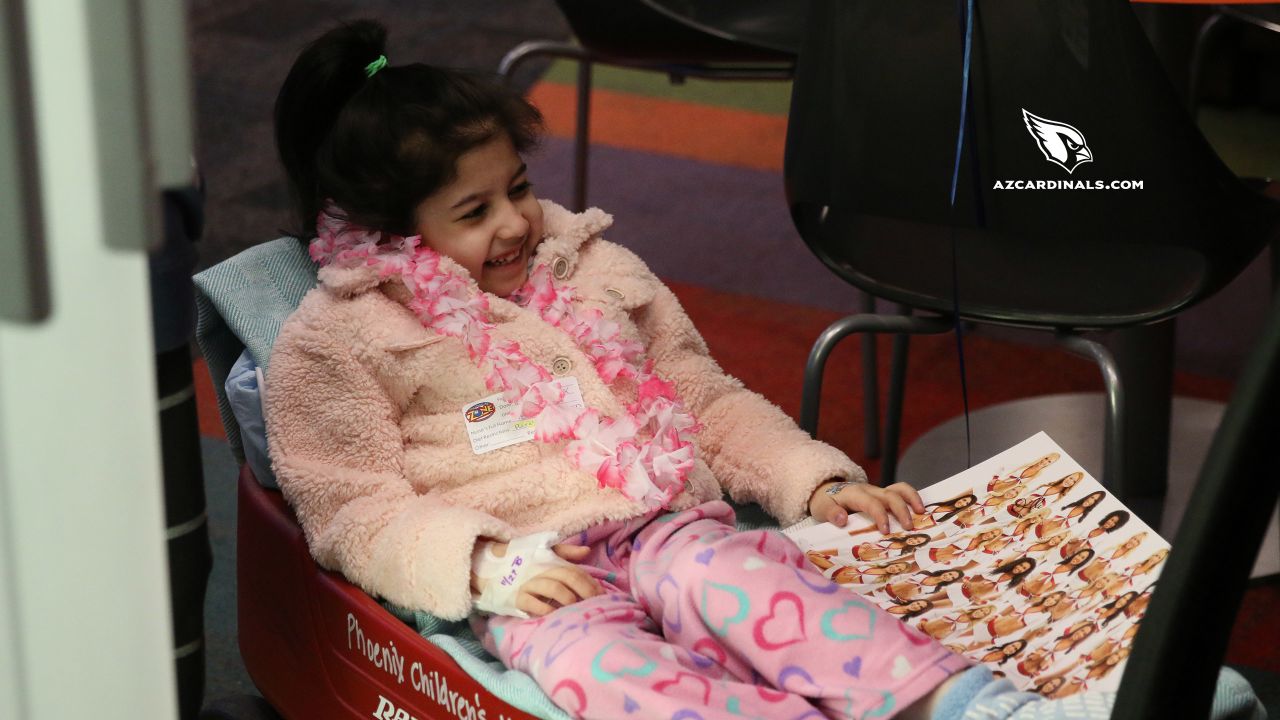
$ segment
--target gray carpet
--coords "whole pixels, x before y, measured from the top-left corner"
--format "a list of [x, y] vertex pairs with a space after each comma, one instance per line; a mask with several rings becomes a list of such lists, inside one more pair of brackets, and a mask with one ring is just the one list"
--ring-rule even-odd
[[210, 539], [213, 551], [213, 567], [205, 602], [206, 640], [206, 677], [205, 698], [211, 699], [256, 692], [241, 660], [238, 648], [235, 563], [236, 555], [236, 492], [238, 467], [225, 441], [202, 438], [201, 443]]
[[[392, 64], [419, 62], [494, 72], [505, 51], [529, 38], [568, 38], [568, 28], [552, 0], [470, 0], [466, 3], [437, 0], [188, 0], [190, 36], [196, 100], [197, 154], [207, 187], [207, 232], [201, 243], [201, 269], [271, 237], [288, 223], [287, 190], [276, 160], [271, 123], [272, 107], [280, 85], [301, 48], [340, 21], [366, 17], [382, 20], [391, 31], [387, 56]], [[526, 87], [546, 66], [533, 61], [522, 67], [516, 79], [518, 87]]]

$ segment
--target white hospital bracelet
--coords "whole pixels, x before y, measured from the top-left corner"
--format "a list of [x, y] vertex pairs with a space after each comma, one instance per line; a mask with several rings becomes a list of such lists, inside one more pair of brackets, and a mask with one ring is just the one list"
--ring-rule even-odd
[[484, 589], [476, 600], [475, 607], [484, 612], [525, 618], [529, 615], [515, 606], [516, 597], [520, 589], [527, 581], [552, 568], [573, 565], [559, 556], [550, 547], [558, 542], [558, 534], [548, 531], [518, 538], [509, 542], [504, 557], [497, 557], [492, 552], [492, 543], [486, 542], [478, 545], [473, 553], [472, 572], [483, 581]]

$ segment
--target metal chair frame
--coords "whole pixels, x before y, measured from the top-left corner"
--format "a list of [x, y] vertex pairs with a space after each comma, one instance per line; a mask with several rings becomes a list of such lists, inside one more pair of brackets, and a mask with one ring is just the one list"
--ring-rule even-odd
[[528, 60], [537, 57], [571, 59], [578, 62], [575, 120], [573, 210], [580, 212], [586, 209], [589, 144], [590, 97], [592, 85], [592, 66], [597, 63], [666, 73], [674, 84], [683, 83], [686, 78], [750, 81], [771, 80], [790, 80], [794, 73], [794, 64], [779, 64], [711, 65], [682, 62], [677, 57], [666, 60], [636, 60], [591, 50], [575, 42], [545, 41], [527, 41], [516, 46], [502, 58], [497, 73], [508, 81], [519, 66]]
[[[826, 328], [813, 345], [805, 368], [799, 425], [816, 438], [822, 381], [827, 358], [838, 343], [850, 334], [863, 333], [865, 338], [875, 334], [894, 334], [890, 387], [887, 404], [881, 473], [882, 485], [895, 482], [899, 446], [903, 398], [905, 393], [906, 367], [910, 336], [918, 334], [939, 334], [951, 331], [955, 326], [955, 318], [940, 315], [913, 317], [910, 309], [902, 308], [897, 316], [878, 314], [855, 314], [838, 320]], [[1115, 490], [1123, 496], [1129, 488], [1122, 488], [1123, 475], [1117, 471], [1122, 467], [1124, 430], [1126, 426], [1124, 385], [1115, 356], [1105, 345], [1074, 332], [1059, 332], [1054, 336], [1059, 345], [1079, 355], [1093, 359], [1102, 372], [1107, 403], [1104, 432], [1104, 477], [1121, 478]], [[874, 398], [871, 405], [863, 410], [868, 418], [878, 417]]]

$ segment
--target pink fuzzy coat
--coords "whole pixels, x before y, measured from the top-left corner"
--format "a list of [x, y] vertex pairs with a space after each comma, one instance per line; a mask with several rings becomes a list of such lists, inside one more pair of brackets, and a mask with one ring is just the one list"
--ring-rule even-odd
[[[456, 620], [471, 611], [470, 559], [477, 536], [507, 540], [538, 531], [555, 530], [565, 537], [602, 522], [641, 516], [647, 509], [572, 466], [562, 453], [563, 443], [547, 445], [532, 441], [475, 456], [464, 428], [463, 407], [492, 393], [459, 340], [426, 330], [404, 305], [408, 294], [401, 284], [381, 283], [374, 268], [327, 268], [278, 336], [266, 381], [265, 410], [273, 466], [283, 491], [298, 516], [315, 559], [370, 592], [400, 605]], [[544, 201], [545, 238], [535, 256], [577, 291], [582, 306], [598, 309], [642, 343], [659, 376], [673, 382], [685, 404], [703, 426], [696, 438], [698, 457], [673, 511], [722, 497], [722, 487], [736, 502], [756, 501], [785, 525], [803, 519], [812, 490], [829, 477], [865, 481], [865, 474], [842, 453], [807, 436], [779, 408], [722, 372], [671, 291], [631, 252], [599, 237], [612, 218], [595, 208], [579, 215]], [[529, 358], [556, 374], [575, 376], [588, 406], [617, 417], [634, 398], [634, 386], [624, 378], [607, 387], [571, 338], [524, 308], [490, 296], [495, 341], [515, 340]]]

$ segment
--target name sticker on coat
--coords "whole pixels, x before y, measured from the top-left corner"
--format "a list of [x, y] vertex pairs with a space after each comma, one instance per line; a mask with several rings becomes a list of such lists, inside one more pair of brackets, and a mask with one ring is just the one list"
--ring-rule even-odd
[[[518, 409], [514, 404], [504, 401], [502, 392], [466, 404], [462, 409], [463, 421], [474, 453], [479, 455], [534, 439], [535, 419], [518, 417]], [[585, 406], [577, 380], [573, 377], [563, 377], [552, 381], [565, 391], [565, 403], [568, 407], [581, 408]]]

